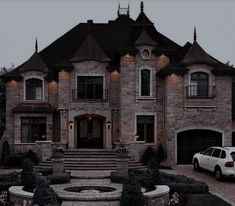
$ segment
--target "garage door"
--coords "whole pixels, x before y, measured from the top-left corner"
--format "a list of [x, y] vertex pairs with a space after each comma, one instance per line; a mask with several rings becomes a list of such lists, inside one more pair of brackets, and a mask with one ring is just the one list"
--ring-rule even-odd
[[189, 130], [178, 133], [177, 138], [177, 164], [191, 164], [192, 162], [192, 158], [194, 154], [200, 151], [202, 151], [211, 146], [222, 146], [222, 135], [221, 133], [209, 130]]

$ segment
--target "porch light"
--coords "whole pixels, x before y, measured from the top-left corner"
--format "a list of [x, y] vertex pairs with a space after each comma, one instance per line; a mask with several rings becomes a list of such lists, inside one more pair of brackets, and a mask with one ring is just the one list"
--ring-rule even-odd
[[111, 127], [111, 121], [109, 121], [111, 120], [107, 121], [107, 126], [109, 130]]
[[73, 121], [70, 120], [69, 123], [69, 128], [72, 129], [73, 127]]

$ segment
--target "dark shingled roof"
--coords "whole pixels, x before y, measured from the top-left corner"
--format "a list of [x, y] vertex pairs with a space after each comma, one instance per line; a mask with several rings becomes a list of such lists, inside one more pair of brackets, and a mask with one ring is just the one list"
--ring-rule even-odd
[[98, 45], [96, 41], [93, 37], [92, 35], [88, 34], [87, 38], [85, 40], [77, 51], [74, 56], [71, 60], [73, 62], [79, 62], [87, 60], [94, 60], [102, 62], [107, 62], [111, 59], [107, 58], [107, 57], [101, 49], [99, 45]]
[[35, 53], [19, 68], [19, 72], [21, 73], [31, 71], [37, 71], [45, 73], [48, 73], [49, 71], [46, 64], [44, 62], [40, 56], [37, 52], [36, 50]]
[[51, 113], [56, 112], [56, 109], [51, 106], [50, 104], [46, 103], [21, 103], [16, 106], [16, 107], [12, 109], [13, 112], [18, 113], [22, 112], [39, 113], [37, 112], [42, 113]]
[[[106, 24], [94, 23], [90, 20], [86, 23], [80, 23], [40, 52], [39, 55], [45, 63], [49, 71], [48, 77], [52, 78], [56, 74], [57, 70], [62, 68], [68, 69], [72, 69], [71, 59], [78, 61], [93, 59], [101, 61], [105, 61], [110, 60], [108, 68], [119, 67], [120, 60], [120, 56], [126, 52], [133, 54], [138, 52], [135, 47], [135, 43], [140, 36], [144, 29], [150, 38], [148, 39], [152, 39], [151, 44], [157, 43], [158, 49], [163, 49], [170, 50], [172, 55], [181, 47], [157, 31], [152, 23], [142, 10], [135, 21], [128, 16], [130, 15], [119, 15], [114, 21], [110, 21]], [[22, 78], [18, 70], [25, 70], [24, 65], [26, 64], [27, 68], [34, 70], [34, 67], [29, 68], [27, 64], [25, 63], [2, 77], [7, 80], [14, 78], [18, 79]], [[90, 49], [88, 49], [93, 47], [94, 51]]]
[[158, 75], [161, 77], [174, 73], [177, 74], [184, 74], [188, 72], [187, 65], [196, 64], [207, 64], [213, 66], [212, 72], [216, 75], [231, 75], [235, 74], [235, 69], [219, 61], [205, 52], [199, 44], [195, 41], [194, 41], [193, 45], [188, 42], [180, 49], [178, 51], [174, 57], [172, 59], [171, 63], [160, 70], [159, 69]]
[[197, 42], [198, 41], [194, 41], [193, 45], [191, 47], [184, 57], [182, 61], [182, 64], [187, 65], [199, 63], [205, 63], [210, 65], [214, 65], [216, 64], [216, 60], [214, 60], [211, 56], [207, 54]]
[[158, 44], [154, 41], [152, 39], [144, 29], [140, 34], [138, 38], [135, 43], [136, 46], [148, 45], [151, 46], [157, 46]]

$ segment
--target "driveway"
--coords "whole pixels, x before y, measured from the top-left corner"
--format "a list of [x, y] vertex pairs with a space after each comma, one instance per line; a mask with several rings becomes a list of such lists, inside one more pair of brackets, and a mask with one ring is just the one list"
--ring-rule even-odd
[[170, 171], [168, 172], [172, 173], [181, 174], [186, 176], [191, 177], [197, 180], [206, 182], [208, 184], [210, 193], [211, 193], [223, 199], [232, 205], [235, 205], [235, 179], [225, 179], [224, 181], [220, 182], [216, 180], [215, 179], [213, 174], [206, 171], [199, 172], [195, 172], [193, 169], [192, 165], [178, 165], [173, 167], [174, 170], [172, 172]]

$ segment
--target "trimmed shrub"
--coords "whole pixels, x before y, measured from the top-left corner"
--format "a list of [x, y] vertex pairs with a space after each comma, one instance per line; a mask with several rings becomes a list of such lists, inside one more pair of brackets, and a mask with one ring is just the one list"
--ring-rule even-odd
[[36, 185], [35, 191], [33, 197], [33, 205], [37, 204], [39, 206], [45, 206], [49, 205], [58, 206], [60, 205], [58, 195], [50, 188], [49, 184], [46, 179], [41, 177], [37, 182], [37, 187]]
[[29, 151], [24, 155], [23, 156], [24, 159], [28, 159], [34, 164], [32, 165], [37, 165], [39, 162], [39, 158], [38, 160], [37, 154], [30, 149], [31, 150], [27, 150]]
[[156, 157], [157, 157], [159, 161], [159, 166], [161, 162], [166, 158], [166, 154], [162, 145], [163, 144], [159, 144], [159, 145], [156, 152]]
[[148, 147], [142, 154], [140, 160], [143, 164], [144, 165], [148, 165], [149, 161], [154, 158], [155, 158], [156, 154], [155, 150], [151, 147]]
[[170, 188], [170, 192], [172, 193], [176, 192], [180, 194], [181, 193], [189, 193], [193, 194], [202, 193], [207, 193], [209, 190], [208, 186], [206, 183], [195, 180], [191, 178], [189, 178], [183, 175], [176, 175], [160, 172], [160, 179], [159, 183], [168, 185]]
[[27, 159], [23, 161], [22, 166], [21, 179], [21, 183], [24, 187], [24, 189], [33, 189], [35, 186], [36, 179], [36, 175], [33, 169], [33, 165], [30, 160]]
[[9, 156], [10, 152], [9, 145], [8, 141], [4, 141], [2, 145], [2, 150], [1, 159], [3, 164], [5, 165], [7, 163], [7, 159], [5, 159]]
[[66, 172], [66, 173], [59, 175], [50, 175], [46, 176], [47, 178], [50, 182], [50, 184], [58, 184], [69, 183], [71, 178], [71, 174], [70, 172]]
[[136, 180], [136, 179], [133, 173], [130, 173], [128, 176], [127, 180], [124, 184], [123, 186], [123, 190], [121, 194], [120, 206], [144, 206], [145, 204], [145, 200], [143, 195], [141, 191], [141, 187], [140, 186]]
[[42, 176], [45, 176], [52, 175], [53, 171], [52, 168], [46, 168], [42, 169], [37, 169], [37, 171], [39, 174], [40, 172]]
[[121, 175], [121, 174], [115, 171], [111, 172], [110, 176], [111, 182], [116, 183], [124, 183], [126, 181], [127, 177], [125, 175]]
[[20, 185], [20, 176], [18, 172], [10, 172], [12, 173], [4, 174], [0, 175], [0, 191], [8, 190], [10, 188], [8, 187]]
[[28, 159], [34, 164], [32, 165], [37, 165], [39, 161], [38, 160], [36, 153], [35, 153], [31, 150], [27, 151], [29, 152], [23, 153], [18, 153], [6, 156], [5, 158], [6, 160], [4, 161], [4, 165], [11, 167], [19, 167], [21, 166], [24, 159]]
[[157, 160], [153, 159], [149, 162], [147, 170], [145, 171], [144, 175], [140, 176], [139, 177], [138, 179], [141, 184], [141, 186], [146, 188], [149, 192], [149, 190], [154, 190], [155, 188], [155, 186], [159, 180], [159, 164]]

